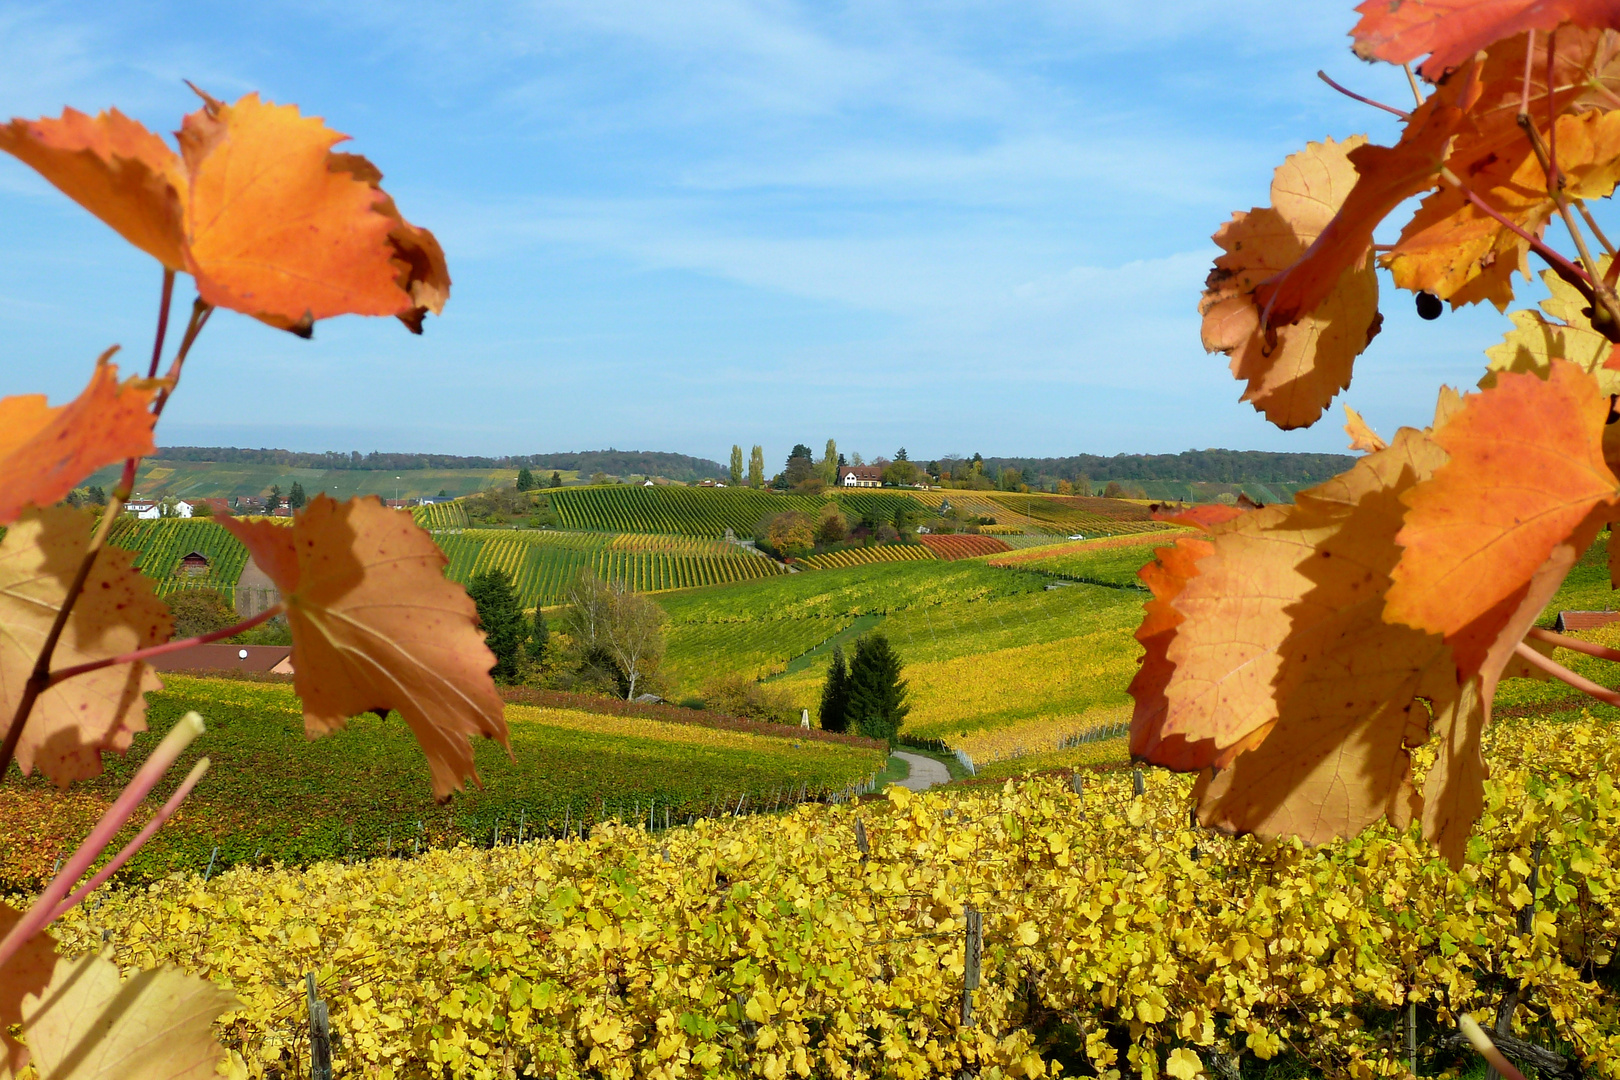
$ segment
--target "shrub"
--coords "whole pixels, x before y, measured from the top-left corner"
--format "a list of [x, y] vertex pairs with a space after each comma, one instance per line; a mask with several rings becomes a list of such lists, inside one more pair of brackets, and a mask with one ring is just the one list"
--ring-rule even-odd
[[166, 599], [174, 622], [174, 638], [181, 639], [196, 636], [231, 626], [238, 621], [238, 616], [232, 605], [215, 589], [193, 588], [176, 591]]
[[799, 720], [790, 692], [768, 687], [739, 673], [730, 673], [713, 677], [702, 686], [701, 695], [705, 709], [748, 719], [787, 724]]

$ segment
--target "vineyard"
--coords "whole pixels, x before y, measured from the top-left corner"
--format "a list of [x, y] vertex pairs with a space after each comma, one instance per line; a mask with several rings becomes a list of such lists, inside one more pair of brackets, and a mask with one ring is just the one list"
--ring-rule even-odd
[[1171, 536], [1149, 540], [1135, 534], [1102, 540], [1078, 542], [993, 557], [987, 561], [993, 566], [1033, 570], [1070, 580], [1139, 589], [1138, 570], [1154, 559], [1154, 550], [1174, 541]]
[[486, 569], [498, 568], [511, 575], [525, 606], [561, 604], [568, 589], [580, 572], [587, 569], [606, 581], [619, 582], [636, 591], [649, 592], [705, 586], [772, 576], [782, 572], [773, 561], [723, 541], [534, 530], [466, 530], [436, 533], [434, 538], [449, 559], [448, 577], [464, 584]]
[[722, 622], [687, 622], [671, 624], [667, 633], [667, 651], [660, 671], [677, 697], [696, 693], [716, 672], [737, 673], [758, 680], [783, 671], [789, 660], [812, 649], [849, 626], [853, 619], [844, 617]]
[[419, 525], [429, 530], [466, 528], [469, 523], [466, 515], [464, 502], [456, 501], [415, 506], [411, 511], [413, 520]]
[[918, 536], [919, 542], [931, 550], [937, 558], [947, 561], [1004, 553], [1013, 549], [1006, 542], [992, 535], [951, 534], [947, 535], [929, 535]]
[[850, 548], [827, 552], [795, 560], [795, 565], [811, 569], [826, 569], [845, 568], [879, 563], [930, 560], [935, 557], [930, 547], [919, 544], [904, 544], [894, 543]]
[[[503, 1076], [510, 1062], [545, 1062], [548, 1074], [617, 1076], [1048, 1077], [1059, 1058], [1065, 1074], [1214, 1075], [1217, 1062], [1245, 1075], [1410, 1076], [1403, 1025], [1411, 1001], [1425, 1031], [1452, 1029], [1462, 1009], [1484, 1015], [1523, 973], [1523, 1037], [1563, 1048], [1592, 1076], [1620, 1076], [1620, 1028], [1603, 964], [1620, 944], [1620, 911], [1608, 900], [1620, 886], [1620, 804], [1600, 778], [1620, 770], [1620, 732], [1590, 721], [1557, 725], [1511, 722], [1490, 728], [1485, 751], [1493, 775], [1470, 866], [1455, 874], [1417, 834], [1378, 825], [1357, 838], [1312, 848], [1188, 828], [1189, 778], [1151, 772], [1139, 797], [1127, 771], [1085, 775], [1082, 794], [1063, 776], [914, 795], [891, 787], [888, 798], [854, 807], [802, 807], [781, 817], [700, 822], [690, 829], [601, 828], [582, 839], [436, 852], [418, 859], [326, 863], [303, 871], [247, 868], [106, 893], [98, 907], [74, 909], [56, 929], [70, 954], [109, 948], [122, 966], [171, 961], [239, 994], [243, 1005], [223, 1031], [244, 1076], [289, 1077], [303, 1048], [301, 974], [314, 969], [330, 1005], [339, 1076]], [[966, 909], [982, 913], [982, 974], [961, 1022]], [[1424, 1041], [1420, 1072], [1453, 1075], [1466, 1060]]]
[[892, 522], [897, 511], [902, 511], [912, 518], [928, 512], [928, 506], [913, 494], [907, 493], [874, 491], [870, 489], [853, 489], [831, 488], [827, 494], [847, 515], [856, 520], [866, 519], [879, 524]]
[[729, 528], [739, 537], [751, 536], [762, 518], [794, 509], [814, 515], [824, 501], [818, 497], [781, 494], [746, 488], [696, 488], [665, 486], [648, 487], [615, 485], [559, 489], [548, 493], [552, 507], [566, 528], [635, 533], [660, 533], [719, 538]]
[[[154, 582], [157, 593], [163, 595], [185, 588], [208, 588], [217, 590], [229, 601], [234, 600], [234, 590], [249, 557], [246, 548], [221, 526], [209, 520], [188, 518], [162, 518], [151, 521], [121, 516], [111, 527], [107, 542], [137, 554], [136, 566]], [[200, 575], [182, 571], [181, 560], [194, 550], [208, 557], [208, 569]]]
[[138, 735], [128, 756], [108, 758], [106, 774], [63, 794], [38, 775], [0, 788], [0, 887], [25, 888], [47, 875], [58, 854], [77, 843], [158, 739], [186, 710], [206, 715], [209, 733], [193, 747], [192, 756], [209, 755], [215, 768], [186, 804], [187, 812], [160, 832], [127, 869], [135, 880], [157, 879], [172, 871], [201, 871], [217, 844], [216, 868], [239, 863], [305, 863], [323, 858], [368, 857], [420, 847], [488, 841], [495, 827], [516, 830], [520, 817], [530, 835], [658, 809], [675, 820], [716, 812], [719, 805], [782, 798], [789, 787], [807, 797], [842, 791], [882, 767], [883, 751], [834, 741], [799, 739], [570, 709], [507, 706], [513, 758], [493, 743], [480, 741], [476, 760], [486, 785], [444, 805], [433, 802], [421, 749], [397, 715], [385, 720], [367, 714], [317, 742], [306, 739], [298, 699], [284, 686], [170, 675], [165, 690], [150, 696], [151, 734]]
[[1014, 511], [1030, 519], [1043, 531], [1065, 534], [1082, 533], [1088, 537], [1150, 532], [1171, 527], [1153, 520], [1146, 506], [1115, 499], [1086, 497], [992, 493], [987, 497], [1007, 511]]

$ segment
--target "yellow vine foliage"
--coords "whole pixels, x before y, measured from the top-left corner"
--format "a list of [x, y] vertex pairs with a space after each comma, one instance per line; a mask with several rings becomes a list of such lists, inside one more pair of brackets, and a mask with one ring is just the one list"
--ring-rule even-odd
[[[1398, 1038], [1365, 1020], [1414, 998], [1445, 1022], [1493, 1006], [1503, 978], [1521, 978], [1537, 1024], [1571, 1044], [1591, 1076], [1620, 1077], [1620, 1014], [1613, 995], [1582, 975], [1609, 962], [1620, 930], [1619, 730], [1588, 719], [1578, 724], [1516, 723], [1495, 727], [1485, 813], [1463, 871], [1455, 873], [1416, 832], [1379, 827], [1320, 849], [1188, 829], [1188, 778], [1154, 773], [1140, 799], [1124, 773], [1088, 779], [1083, 808], [1068, 784], [1055, 777], [916, 795], [892, 787], [886, 800], [836, 808], [804, 807], [784, 817], [713, 821], [659, 835], [612, 826], [585, 840], [436, 852], [415, 861], [320, 865], [305, 871], [234, 870], [206, 884], [194, 877], [108, 894], [95, 910], [75, 909], [57, 928], [68, 954], [110, 947], [125, 967], [174, 961], [239, 994], [245, 1005], [220, 1025], [239, 1075], [283, 1076], [302, 1051], [302, 973], [317, 971], [339, 1040], [339, 1074], [375, 1076], [831, 1077], [1051, 1076], [1054, 1067], [1036, 1050], [1031, 1019], [1049, 1009], [1076, 1022], [1100, 1075], [1197, 1076], [1217, 1047], [1266, 1058], [1291, 1051], [1328, 1076], [1397, 1076], [1407, 1071]], [[964, 904], [983, 912], [985, 950], [973, 1028], [958, 1025]], [[1546, 841], [1530, 932], [1518, 932], [1536, 839]], [[853, 837], [858, 815], [871, 842], [863, 860]], [[1111, 1030], [1130, 1041], [1123, 1055], [1107, 1041]]]

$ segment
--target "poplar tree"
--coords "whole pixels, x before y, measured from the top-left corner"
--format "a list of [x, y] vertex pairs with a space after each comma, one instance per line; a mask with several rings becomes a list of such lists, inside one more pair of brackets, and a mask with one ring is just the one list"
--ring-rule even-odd
[[763, 449], [759, 444], [752, 447], [747, 479], [748, 486], [756, 489], [763, 488], [765, 482]]
[[740, 445], [734, 444], [731, 450], [729, 468], [730, 481], [732, 486], [740, 486], [744, 478], [743, 453]]
[[839, 458], [835, 440], [830, 438], [826, 442], [824, 456], [818, 464], [818, 471], [824, 482], [830, 485], [836, 482]]

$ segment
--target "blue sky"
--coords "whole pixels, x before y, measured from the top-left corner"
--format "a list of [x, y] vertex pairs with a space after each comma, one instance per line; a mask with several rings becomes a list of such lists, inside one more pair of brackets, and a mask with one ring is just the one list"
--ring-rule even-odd
[[[1381, 142], [1396, 137], [1395, 119], [1343, 98], [1315, 79], [1316, 69], [1402, 107], [1411, 100], [1399, 69], [1362, 64], [1347, 49], [1352, 4], [1245, 1], [805, 4], [782, 0], [565, 0], [557, 2], [181, 4], [131, 0], [115, 5], [0, 3], [0, 115], [34, 116], [114, 105], [165, 134], [196, 104], [183, 77], [226, 99], [253, 90], [324, 117], [380, 166], [404, 214], [442, 239], [456, 284], [447, 312], [416, 339], [389, 319], [323, 321], [308, 343], [226, 312], [209, 325], [159, 433], [161, 443], [497, 454], [599, 448], [674, 450], [722, 459], [732, 443], [761, 443], [775, 461], [797, 440], [878, 455], [906, 445], [912, 456], [1172, 452], [1190, 448], [1343, 449], [1340, 409], [1307, 432], [1278, 433], [1238, 398], [1241, 389], [1199, 344], [1196, 301], [1214, 249], [1208, 237], [1231, 211], [1265, 203], [1272, 168], [1308, 140], [1366, 132]], [[76, 394], [99, 350], [118, 341], [133, 360], [149, 350], [160, 269], [8, 156], [0, 159], [0, 393]], [[1381, 432], [1427, 421], [1439, 383], [1470, 386], [1506, 323], [1487, 308], [1420, 323], [1408, 295], [1385, 288], [1385, 330], [1360, 362], [1348, 400]]]

